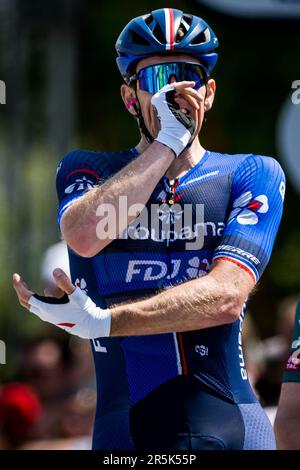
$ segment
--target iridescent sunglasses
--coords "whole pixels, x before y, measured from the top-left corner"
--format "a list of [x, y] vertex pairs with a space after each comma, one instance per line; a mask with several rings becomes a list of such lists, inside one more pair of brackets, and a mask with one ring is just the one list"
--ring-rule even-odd
[[170, 82], [170, 80], [174, 77], [176, 82], [187, 81], [194, 81], [195, 83], [194, 89], [198, 89], [207, 83], [207, 76], [204, 68], [200, 64], [181, 62], [174, 62], [170, 63], [164, 63], [148, 66], [139, 70], [139, 72], [129, 78], [129, 84], [136, 81], [137, 90], [147, 91], [152, 94], [154, 94]]

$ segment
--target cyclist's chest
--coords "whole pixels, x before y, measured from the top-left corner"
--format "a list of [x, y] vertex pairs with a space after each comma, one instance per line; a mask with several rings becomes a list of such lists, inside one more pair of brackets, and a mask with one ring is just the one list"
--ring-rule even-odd
[[[202, 175], [194, 175], [192, 179], [184, 179], [185, 184], [175, 183], [171, 184], [163, 179], [153, 192], [149, 201], [132, 224], [115, 240], [93, 259], [93, 271], [96, 275], [98, 292], [107, 298], [113, 296], [115, 301], [121, 299], [129, 291], [131, 296], [146, 295], [153, 291], [205, 275], [209, 272], [211, 265], [214, 251], [220, 242], [227, 218], [229, 209], [230, 189], [228, 178], [208, 178], [204, 181], [198, 180]], [[134, 210], [129, 207], [125, 210]]]
[[230, 188], [228, 176], [216, 178], [206, 176], [214, 172], [207, 172], [203, 174], [197, 174], [188, 179], [170, 181], [165, 178], [162, 179], [153, 192], [147, 204], [137, 217], [111, 246], [114, 251], [131, 251], [169, 252], [198, 250], [213, 250], [217, 245], [223, 233], [228, 215], [229, 210]]

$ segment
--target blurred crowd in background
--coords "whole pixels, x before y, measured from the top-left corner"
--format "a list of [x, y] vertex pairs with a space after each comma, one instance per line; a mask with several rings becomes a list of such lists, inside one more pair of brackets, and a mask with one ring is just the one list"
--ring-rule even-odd
[[220, 39], [220, 60], [214, 77], [218, 83], [216, 102], [203, 131], [201, 142], [205, 148], [231, 153], [248, 152], [276, 156], [287, 173], [287, 193], [284, 216], [271, 261], [255, 293], [250, 300], [249, 309], [244, 325], [243, 339], [248, 372], [259, 399], [273, 421], [280, 390], [281, 379], [291, 340], [296, 304], [300, 288], [300, 225], [297, 219], [300, 187], [289, 173], [284, 152], [278, 143], [281, 131], [278, 123], [284, 104], [290, 97], [292, 83], [300, 77], [300, 66], [296, 59], [300, 49], [299, 20], [239, 18], [221, 14], [207, 8], [208, 1], [171, 1], [172, 5], [156, 0], [102, 2], [97, 0], [56, 0], [41, 2], [34, 0], [0, 0], [0, 79], [6, 83], [6, 104], [0, 107], [0, 336], [6, 345], [6, 364], [0, 364], [0, 449], [89, 449], [96, 397], [94, 373], [89, 342], [72, 337], [33, 318], [19, 306], [11, 285], [11, 273], [20, 272], [31, 287], [39, 291], [53, 283], [51, 273], [54, 267], [67, 268], [66, 248], [59, 238], [56, 220], [55, 169], [63, 154], [75, 148], [114, 150], [135, 146], [138, 139], [137, 127], [124, 108], [119, 95], [120, 79], [115, 62], [114, 44], [120, 31], [131, 18], [163, 6], [170, 6], [202, 16], [213, 26]]

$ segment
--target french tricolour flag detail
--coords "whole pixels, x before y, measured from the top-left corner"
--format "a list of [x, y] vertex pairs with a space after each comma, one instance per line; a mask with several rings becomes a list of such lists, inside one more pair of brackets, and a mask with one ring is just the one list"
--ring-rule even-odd
[[165, 21], [166, 37], [167, 41], [166, 48], [168, 50], [173, 50], [174, 48], [174, 17], [173, 10], [170, 8], [164, 8], [165, 16]]

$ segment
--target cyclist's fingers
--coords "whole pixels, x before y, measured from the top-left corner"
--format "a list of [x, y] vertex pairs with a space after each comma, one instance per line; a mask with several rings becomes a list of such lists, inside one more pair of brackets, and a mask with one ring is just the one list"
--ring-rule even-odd
[[19, 299], [20, 303], [22, 302], [20, 301], [27, 303], [29, 299], [33, 294], [33, 293], [28, 287], [26, 283], [24, 282], [19, 274], [15, 273], [13, 276], [13, 285]]
[[192, 107], [196, 109], [197, 110], [199, 110], [200, 107], [198, 103], [193, 97], [186, 95], [180, 95], [179, 97], [175, 98], [175, 100], [179, 105], [180, 107], [184, 107], [184, 104], [187, 103]]
[[62, 269], [56, 268], [53, 272], [53, 276], [56, 282], [57, 287], [69, 295], [73, 293], [75, 289], [75, 287], [72, 283], [70, 279]]
[[198, 103], [199, 105], [204, 101], [204, 97], [197, 91], [194, 89], [190, 88], [186, 88], [180, 92], [176, 92], [175, 96], [177, 97], [180, 96], [185, 96], [183, 97], [189, 96], [193, 97]]
[[174, 88], [175, 90], [179, 92], [187, 88], [191, 88], [191, 89], [195, 86], [195, 82], [193, 81], [184, 81], [180, 82], [172, 82], [171, 84]]

